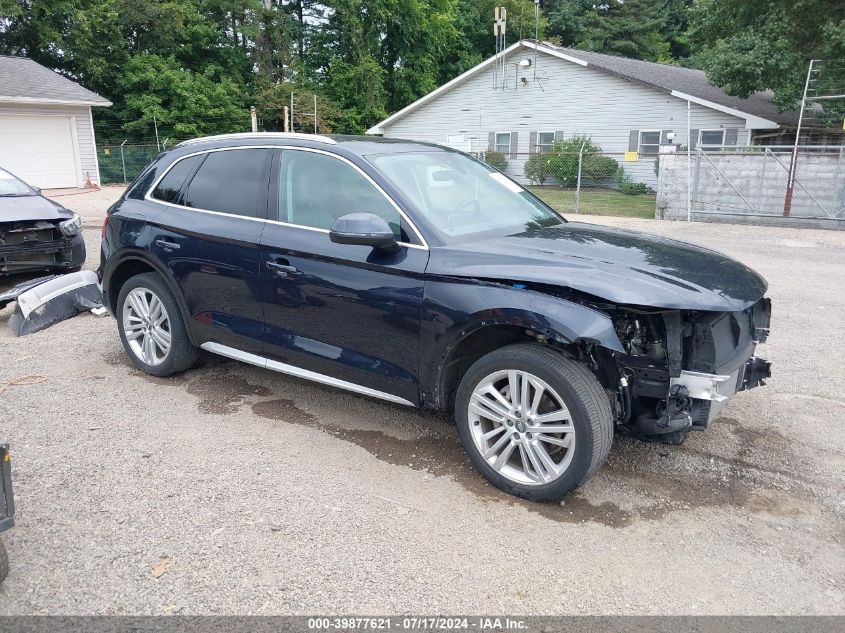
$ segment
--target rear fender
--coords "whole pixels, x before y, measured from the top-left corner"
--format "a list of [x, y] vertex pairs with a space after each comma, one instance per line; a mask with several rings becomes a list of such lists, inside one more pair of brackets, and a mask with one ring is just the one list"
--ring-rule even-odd
[[112, 314], [116, 314], [117, 305], [112, 305], [108, 297], [111, 282], [115, 272], [123, 265], [133, 261], [137, 261], [149, 266], [162, 277], [175, 297], [180, 310], [192, 344], [198, 346], [204, 341], [198, 341], [192, 331], [190, 314], [178, 285], [167, 268], [150, 256], [148, 251], [136, 249], [125, 249], [109, 257], [104, 267], [102, 284], [103, 288], [103, 302]]

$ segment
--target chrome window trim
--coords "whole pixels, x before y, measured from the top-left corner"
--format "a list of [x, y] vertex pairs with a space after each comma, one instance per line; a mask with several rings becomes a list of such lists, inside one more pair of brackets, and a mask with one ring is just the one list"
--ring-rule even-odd
[[414, 403], [398, 396], [315, 372], [269, 359], [265, 357], [250, 353], [215, 342], [206, 342], [201, 345], [201, 349], [220, 355], [266, 369], [306, 379], [311, 381], [336, 387], [361, 394], [412, 407], [417, 407]]
[[323, 154], [342, 161], [349, 165], [361, 175], [380, 192], [406, 222], [420, 241], [421, 245], [403, 242], [398, 243], [409, 248], [429, 250], [429, 244], [413, 222], [385, 190], [358, 166], [348, 159], [335, 153], [316, 148], [281, 145], [241, 145], [230, 147], [206, 149], [191, 153], [181, 157], [170, 165], [152, 184], [144, 195], [144, 200], [186, 210], [240, 219], [264, 222], [295, 228], [314, 231], [329, 234], [329, 230], [262, 218], [258, 218], [223, 212], [185, 206], [160, 200], [153, 197], [152, 193], [161, 181], [178, 162], [195, 156], [217, 152], [248, 149], [293, 150]]

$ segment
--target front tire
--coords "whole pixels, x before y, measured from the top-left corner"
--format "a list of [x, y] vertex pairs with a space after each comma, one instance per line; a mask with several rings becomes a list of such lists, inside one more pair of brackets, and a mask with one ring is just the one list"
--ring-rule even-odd
[[456, 395], [455, 414], [459, 437], [473, 464], [492, 484], [510, 494], [536, 501], [557, 500], [581, 485], [603, 464], [609, 452], [613, 435], [613, 415], [607, 394], [593, 374], [582, 365], [547, 347], [535, 344], [519, 344], [506, 347], [488, 354], [474, 363], [463, 377]]
[[175, 297], [163, 279], [157, 273], [145, 273], [130, 278], [121, 288], [118, 299], [116, 314], [119, 332], [125, 350], [134, 365], [147, 374], [163, 377], [182, 372], [191, 367], [197, 358], [197, 349], [190, 341], [182, 315]]

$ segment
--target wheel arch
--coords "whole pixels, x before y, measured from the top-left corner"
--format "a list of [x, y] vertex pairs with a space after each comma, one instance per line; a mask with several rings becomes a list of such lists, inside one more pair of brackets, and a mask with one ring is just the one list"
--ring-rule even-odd
[[[436, 357], [430, 352], [427, 378], [424, 361], [422, 398], [425, 405], [436, 409], [447, 410], [452, 406], [456, 389], [464, 373], [477, 359], [502, 346], [520, 342], [539, 342], [551, 345], [562, 351], [574, 349], [583, 343], [595, 344], [611, 352], [622, 352], [623, 348], [616, 333], [610, 316], [593, 308], [533, 291], [500, 286], [487, 286], [482, 293], [469, 293], [465, 291], [441, 297], [439, 303], [444, 306], [461, 295], [497, 301], [490, 307], [471, 306], [475, 309], [434, 338], [441, 341]], [[432, 320], [444, 322], [443, 317]], [[457, 311], [450, 310], [452, 317]]]
[[191, 321], [189, 312], [176, 282], [167, 270], [142, 251], [131, 251], [121, 255], [113, 266], [106, 269], [103, 281], [103, 297], [111, 314], [117, 315], [117, 302], [122, 286], [131, 278], [137, 275], [151, 272], [156, 273], [163, 279], [173, 294], [185, 323], [189, 338], [194, 345], [198, 345], [190, 325]]

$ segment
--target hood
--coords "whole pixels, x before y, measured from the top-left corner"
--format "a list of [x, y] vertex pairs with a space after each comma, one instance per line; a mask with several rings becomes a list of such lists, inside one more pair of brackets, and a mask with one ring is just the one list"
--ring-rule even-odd
[[512, 235], [442, 247], [432, 247], [427, 274], [494, 279], [547, 284], [574, 289], [615, 303], [671, 309], [718, 311], [737, 311], [745, 309], [763, 296], [767, 287], [766, 281], [753, 270], [726, 255], [699, 246], [634, 231], [572, 222], [552, 227], [531, 229]]
[[72, 215], [59, 205], [40, 195], [33, 195], [29, 196], [14, 196], [8, 197], [0, 196], [0, 222], [11, 222], [67, 219]]

